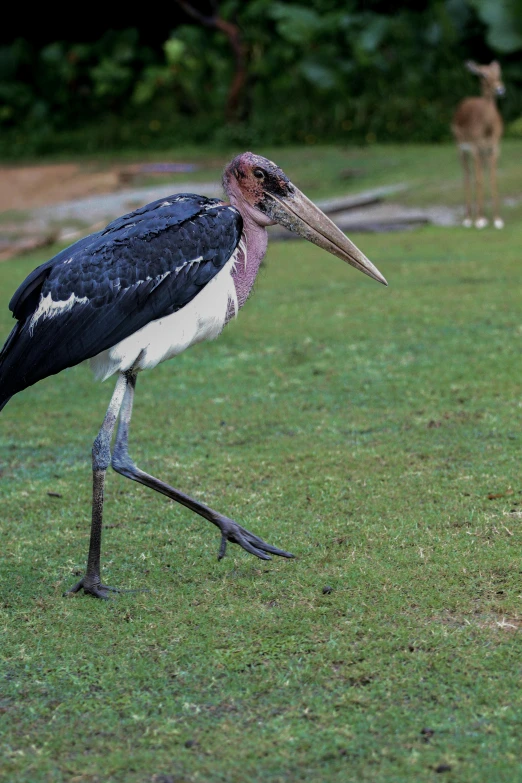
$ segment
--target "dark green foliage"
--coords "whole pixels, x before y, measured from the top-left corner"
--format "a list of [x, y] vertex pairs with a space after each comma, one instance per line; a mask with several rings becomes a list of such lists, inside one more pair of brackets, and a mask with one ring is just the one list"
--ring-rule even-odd
[[372, 141], [435, 141], [448, 137], [451, 114], [460, 97], [478, 92], [476, 80], [462, 68], [465, 58], [487, 61], [497, 56], [502, 61], [508, 90], [502, 112], [509, 121], [522, 114], [522, 67], [517, 53], [522, 46], [522, 9], [520, 0], [429, 0], [397, 4], [356, 0], [312, 0], [308, 3], [267, 0], [224, 0], [220, 5], [220, 15], [239, 24], [247, 55], [247, 83], [234, 121], [225, 121], [227, 94], [234, 72], [234, 59], [226, 37], [221, 32], [196, 24], [184, 24], [166, 32], [163, 46], [147, 41], [147, 35], [134, 28], [106, 32], [99, 40], [80, 44], [72, 38], [35, 47], [22, 38], [0, 50], [0, 155], [13, 157], [56, 152], [95, 151], [127, 147], [149, 149], [188, 141], [253, 146], [263, 143], [302, 142], [312, 144], [321, 140]]

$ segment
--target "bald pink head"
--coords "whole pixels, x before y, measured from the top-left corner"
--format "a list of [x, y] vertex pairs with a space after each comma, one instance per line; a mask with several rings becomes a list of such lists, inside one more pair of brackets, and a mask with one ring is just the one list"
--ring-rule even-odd
[[291, 182], [284, 172], [270, 160], [250, 152], [245, 152], [233, 159], [224, 171], [223, 186], [232, 203], [241, 213], [245, 222], [263, 227], [276, 223], [280, 224], [340, 258], [366, 274], [382, 283], [386, 284], [385, 279], [376, 268], [327, 216], [302, 193]]
[[242, 212], [246, 212], [257, 224], [265, 226], [278, 222], [268, 215], [271, 194], [284, 198], [292, 194], [296, 190], [283, 171], [271, 161], [264, 157], [250, 152], [244, 152], [234, 158], [226, 168], [223, 175], [223, 186], [232, 203]]

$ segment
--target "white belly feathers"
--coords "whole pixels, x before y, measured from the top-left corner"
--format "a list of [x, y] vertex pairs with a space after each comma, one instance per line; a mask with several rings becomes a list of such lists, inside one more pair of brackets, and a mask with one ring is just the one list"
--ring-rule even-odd
[[104, 380], [117, 372], [124, 372], [132, 369], [138, 371], [153, 368], [158, 364], [179, 354], [195, 343], [216, 338], [224, 328], [230, 301], [237, 315], [237, 297], [232, 274], [240, 249], [245, 250], [242, 240], [231, 257], [222, 269], [186, 306], [174, 313], [165, 317], [151, 322], [141, 329], [90, 360], [92, 369], [98, 379]]

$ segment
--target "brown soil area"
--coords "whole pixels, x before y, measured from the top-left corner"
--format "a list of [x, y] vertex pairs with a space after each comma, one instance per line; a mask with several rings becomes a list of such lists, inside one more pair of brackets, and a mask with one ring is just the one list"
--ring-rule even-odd
[[96, 194], [112, 192], [120, 188], [120, 169], [108, 169], [90, 168], [71, 163], [56, 164], [13, 167], [6, 166], [0, 167], [0, 212], [15, 210], [26, 210]]

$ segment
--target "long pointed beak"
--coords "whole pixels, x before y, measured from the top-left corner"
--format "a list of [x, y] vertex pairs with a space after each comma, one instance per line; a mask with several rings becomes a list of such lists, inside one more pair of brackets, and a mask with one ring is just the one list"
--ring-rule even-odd
[[269, 216], [275, 221], [353, 266], [360, 271], [387, 286], [387, 280], [371, 262], [321, 210], [300, 191], [294, 186], [294, 191], [291, 196], [281, 197], [267, 191], [266, 196], [270, 197]]

